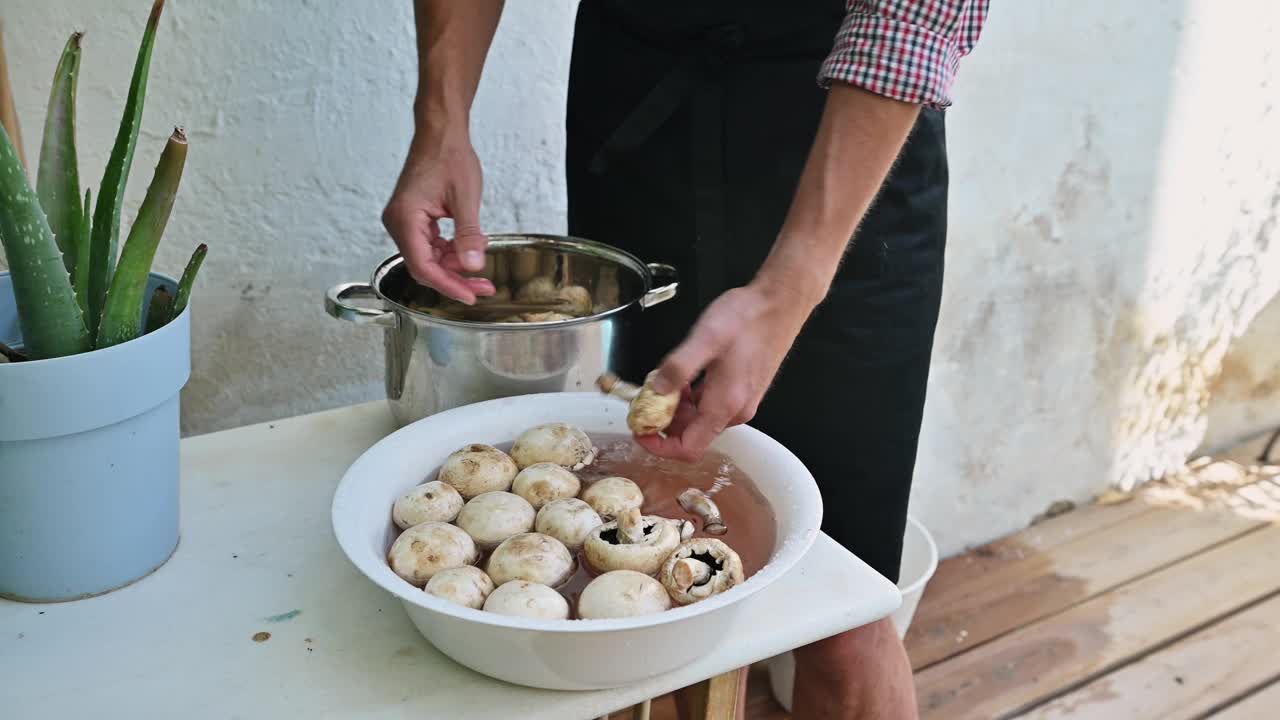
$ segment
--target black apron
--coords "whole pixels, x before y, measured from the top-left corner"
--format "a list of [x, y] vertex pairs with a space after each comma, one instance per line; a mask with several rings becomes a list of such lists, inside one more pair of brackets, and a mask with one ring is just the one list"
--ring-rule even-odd
[[[821, 63], [830, 51], [845, 11], [845, 0], [746, 1], [581, 0], [575, 29], [566, 118], [569, 234], [619, 246], [646, 261], [670, 262], [681, 272], [678, 297], [645, 312], [628, 334], [645, 342], [630, 347], [619, 373], [638, 380], [683, 339], [700, 313], [720, 292], [749, 282], [768, 253], [784, 219], [820, 120], [827, 93], [815, 82]], [[815, 475], [824, 496], [824, 532], [896, 582], [942, 280], [946, 224], [947, 171], [942, 113], [925, 109], [886, 185], [864, 220], [824, 302], [814, 311], [751, 424], [789, 447]]]

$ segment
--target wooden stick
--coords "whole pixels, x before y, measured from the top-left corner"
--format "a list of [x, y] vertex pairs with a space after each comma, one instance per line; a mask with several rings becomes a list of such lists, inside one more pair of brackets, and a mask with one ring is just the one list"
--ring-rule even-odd
[[633, 706], [632, 711], [632, 720], [650, 720], [651, 706], [651, 700], [647, 700], [637, 705]]
[[16, 150], [20, 161], [25, 169], [29, 169], [25, 156], [18, 116], [9, 75], [3, 38], [4, 34], [4, 22], [0, 19], [0, 123], [4, 128]]

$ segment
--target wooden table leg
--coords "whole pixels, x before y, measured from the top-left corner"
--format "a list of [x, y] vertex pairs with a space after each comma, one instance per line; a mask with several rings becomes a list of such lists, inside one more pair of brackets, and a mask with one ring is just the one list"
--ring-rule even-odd
[[740, 694], [745, 668], [724, 673], [701, 682], [689, 688], [692, 695], [692, 720], [736, 720], [738, 716]]

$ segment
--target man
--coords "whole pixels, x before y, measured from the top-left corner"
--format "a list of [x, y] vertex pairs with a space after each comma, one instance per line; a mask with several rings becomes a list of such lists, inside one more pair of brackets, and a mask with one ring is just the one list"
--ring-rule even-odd
[[[943, 273], [947, 187], [943, 115], [958, 62], [976, 43], [990, 0], [581, 0], [576, 21], [566, 122], [569, 232], [677, 266], [683, 280], [678, 298], [645, 313], [641, 332], [652, 342], [649, 354], [630, 357], [620, 373], [638, 380], [649, 368], [660, 367], [660, 385], [684, 390], [684, 402], [667, 436], [640, 439], [653, 454], [685, 460], [697, 459], [724, 428], [749, 421], [790, 448], [816, 476], [825, 501], [824, 531], [896, 582]], [[416, 279], [466, 303], [493, 292], [490, 282], [460, 274], [480, 269], [486, 240], [478, 221], [482, 171], [467, 134], [470, 108], [503, 0], [415, 0], [421, 80], [414, 106], [416, 127], [407, 162], [382, 218]], [[793, 712], [796, 718], [912, 718], [917, 714], [909, 662], [890, 619], [799, 649]], [[449, 216], [456, 225], [452, 241], [441, 238], [436, 221]]]

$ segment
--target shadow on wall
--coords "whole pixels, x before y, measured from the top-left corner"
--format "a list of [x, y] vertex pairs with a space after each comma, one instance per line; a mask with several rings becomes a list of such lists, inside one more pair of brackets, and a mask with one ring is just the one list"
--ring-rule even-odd
[[1257, 316], [1244, 334], [1231, 345], [1221, 363], [1221, 370], [1210, 386], [1210, 402], [1207, 415], [1207, 432], [1197, 452], [1211, 453], [1220, 452], [1260, 432], [1267, 432], [1280, 425], [1280, 295], [1276, 295]]
[[915, 512], [936, 532], [944, 555], [1019, 528], [1057, 499], [1082, 501], [1108, 487], [1143, 481], [1181, 463], [1203, 435], [1208, 388], [1224, 350], [1277, 288], [1261, 269], [1280, 262], [1270, 244], [1280, 180], [1280, 151], [1267, 132], [1280, 66], [1264, 39], [1277, 28], [1278, 9], [1257, 13], [1247, 29], [1212, 13], [1208, 0], [1130, 5], [1091, 0], [1067, 5], [1042, 1], [995, 6], [978, 52], [962, 66], [949, 128], [953, 175], [947, 282], [913, 498]]

